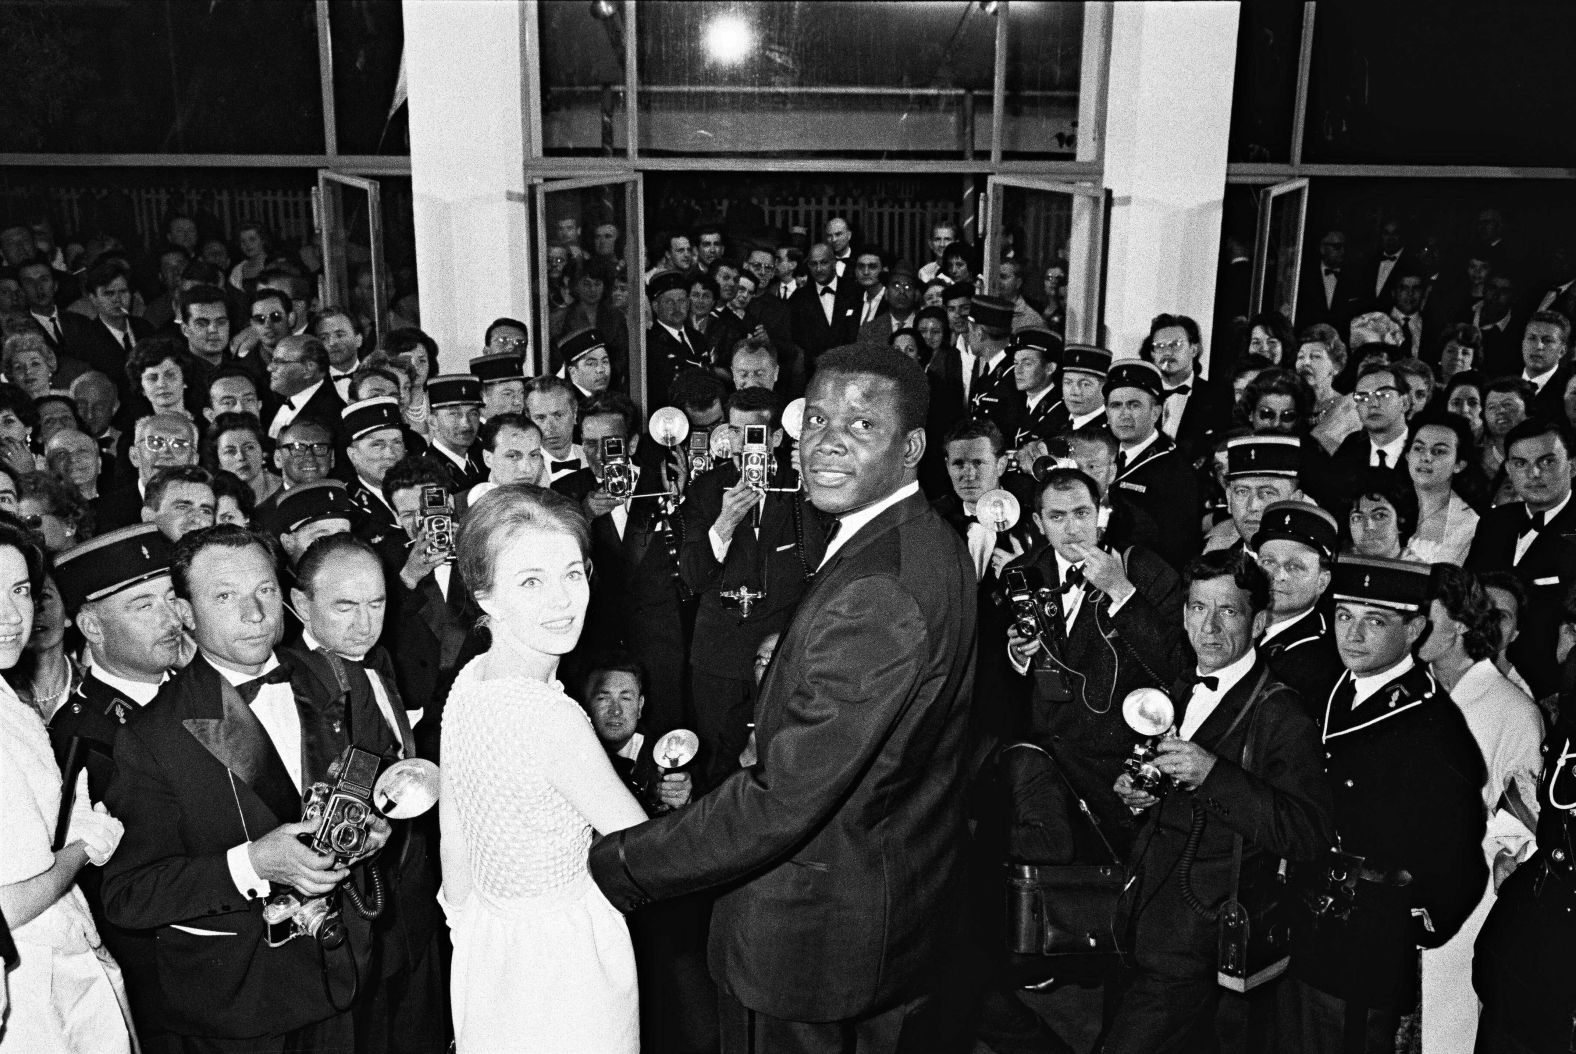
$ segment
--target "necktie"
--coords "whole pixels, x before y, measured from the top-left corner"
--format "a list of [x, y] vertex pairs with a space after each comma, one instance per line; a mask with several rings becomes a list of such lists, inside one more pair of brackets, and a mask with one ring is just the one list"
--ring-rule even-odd
[[1330, 276], [1338, 277], [1340, 272], [1339, 268], [1324, 267], [1323, 270], [1323, 274], [1327, 277], [1332, 277]]
[[127, 328], [122, 335], [122, 345], [128, 356], [133, 352], [134, 344], [130, 327], [128, 322]]
[[983, 361], [980, 357], [976, 357], [973, 366], [970, 388], [971, 396], [977, 395], [981, 380], [984, 374], [984, 365]]
[[1349, 723], [1356, 693], [1355, 680], [1348, 675], [1334, 691], [1328, 703], [1328, 716], [1324, 730], [1327, 737], [1331, 732], [1340, 730]]
[[282, 663], [274, 668], [257, 677], [235, 686], [243, 701], [249, 706], [254, 703], [260, 691], [264, 685], [273, 684], [288, 683], [291, 675], [290, 668]]
[[48, 320], [50, 330], [57, 346], [63, 344], [63, 336], [59, 321], [58, 314], [50, 316]]
[[1116, 456], [1115, 463], [1116, 474], [1120, 476], [1125, 470], [1127, 466], [1127, 455], [1125, 451], [1119, 451]]
[[581, 466], [580, 461], [558, 461], [554, 460], [549, 462], [550, 472], [556, 472], [563, 471], [565, 472], [578, 470]]
[[1389, 468], [1388, 461], [1387, 452], [1381, 449], [1375, 451], [1377, 462], [1377, 467], [1381, 469]]
[[1200, 675], [1195, 673], [1190, 679], [1193, 686], [1202, 686], [1207, 690], [1212, 692], [1218, 690], [1219, 684], [1219, 677], [1212, 675]]
[[861, 317], [861, 324], [871, 321], [875, 316], [878, 300], [869, 298], [865, 298], [864, 307]]

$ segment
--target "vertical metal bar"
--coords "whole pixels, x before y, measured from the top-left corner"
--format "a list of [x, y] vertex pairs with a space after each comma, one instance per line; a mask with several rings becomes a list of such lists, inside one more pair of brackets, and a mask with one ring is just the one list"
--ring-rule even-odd
[[995, 13], [996, 22], [990, 159], [993, 165], [1002, 161], [1006, 84], [1006, 67], [1008, 51], [1008, 23], [1011, 6], [1009, 0], [1002, 0]]
[[[636, 0], [624, 0], [625, 86], [627, 155], [632, 162], [639, 154], [639, 132], [637, 99], [638, 79], [638, 54]], [[639, 245], [644, 247], [644, 232], [640, 231]]]
[[522, 70], [521, 85], [525, 166], [529, 170], [532, 162], [543, 157], [541, 61], [540, 21], [538, 0], [524, 0], [521, 12], [523, 30], [522, 35]]
[[630, 332], [629, 349], [629, 384], [631, 396], [637, 400], [637, 405], [652, 409], [648, 388], [645, 313], [646, 298], [642, 272], [644, 237], [644, 210], [643, 177], [638, 172], [629, 177], [626, 192], [626, 223], [640, 233], [640, 241], [636, 242], [626, 236], [625, 252], [626, 270], [630, 287], [630, 296], [626, 314], [626, 323]]
[[1091, 2], [1084, 5], [1084, 21], [1081, 51], [1077, 133], [1074, 158], [1078, 161], [1101, 161], [1105, 155], [1105, 127], [1108, 110], [1107, 103], [1112, 25], [1114, 15], [1113, 6], [1110, 2]]
[[316, 0], [316, 15], [325, 154], [332, 158], [339, 153], [337, 138], [337, 119], [334, 92], [334, 69], [332, 53], [329, 0]]
[[972, 162], [975, 158], [975, 147], [976, 125], [974, 94], [972, 89], [964, 88], [961, 97], [960, 118], [963, 159]]
[[[546, 374], [550, 360], [547, 348], [550, 310], [549, 297], [544, 266], [543, 281], [535, 283], [537, 298], [536, 338], [530, 345], [534, 357], [533, 372], [537, 375]], [[535, 237], [530, 239], [529, 257], [534, 261], [545, 260], [548, 233], [546, 202], [547, 184], [538, 184], [533, 187], [535, 210]]]
[[385, 287], [388, 280], [385, 249], [383, 242], [383, 218], [381, 208], [381, 197], [379, 184], [374, 180], [369, 180], [367, 189], [369, 249], [373, 274], [374, 315], [379, 334], [386, 332], [391, 305], [385, 301], [392, 290]]
[[1306, 125], [1316, 8], [1315, 0], [1308, 0], [1304, 4], [1295, 100], [1292, 118], [1292, 134], [1289, 160], [1294, 169], [1301, 164]]

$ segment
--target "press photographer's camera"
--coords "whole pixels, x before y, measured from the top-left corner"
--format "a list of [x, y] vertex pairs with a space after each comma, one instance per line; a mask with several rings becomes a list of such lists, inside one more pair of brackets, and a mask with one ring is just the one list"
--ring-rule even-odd
[[756, 489], [763, 489], [768, 486], [770, 474], [770, 449], [768, 441], [768, 428], [763, 425], [745, 425], [743, 429], [744, 436], [742, 450], [742, 477], [749, 486]]
[[601, 438], [602, 489], [609, 497], [621, 500], [629, 498], [634, 490], [634, 477], [627, 453], [624, 439], [615, 435]]
[[1159, 743], [1171, 731], [1175, 716], [1174, 706], [1166, 693], [1154, 688], [1141, 688], [1133, 691], [1124, 699], [1122, 711], [1128, 725], [1146, 738], [1134, 746], [1124, 765], [1134, 789], [1157, 797], [1162, 796], [1174, 787], [1173, 780], [1155, 765]]
[[995, 601], [1006, 608], [1012, 620], [1012, 627], [1021, 636], [1028, 640], [1038, 640], [1045, 648], [1051, 645], [1050, 621], [1058, 617], [1059, 611], [1054, 591], [1046, 587], [1039, 569], [1034, 566], [1007, 568], [1002, 575], [1003, 587], [994, 597]]
[[[329, 766], [329, 783], [314, 782], [303, 797], [302, 821], [315, 825], [311, 833], [298, 835], [302, 842], [320, 853], [332, 856], [336, 866], [346, 866], [373, 848], [375, 835], [386, 819], [407, 819], [425, 812], [437, 801], [438, 767], [418, 758], [396, 762], [379, 774], [384, 759], [351, 745]], [[301, 935], [313, 938], [328, 951], [340, 947], [348, 932], [337, 903], [338, 890], [325, 896], [309, 897], [289, 888], [270, 897], [263, 907], [267, 944], [276, 948]], [[350, 883], [340, 887], [360, 917], [375, 920], [383, 909], [382, 878], [376, 868], [368, 868], [372, 893], [366, 898]]]
[[696, 428], [690, 432], [687, 449], [689, 480], [693, 481], [705, 472], [710, 470], [714, 464], [710, 448], [711, 430]]
[[427, 555], [435, 557], [441, 556], [444, 561], [452, 561], [455, 557], [455, 536], [452, 500], [446, 488], [438, 485], [424, 485], [421, 489], [420, 500], [421, 526], [428, 538]]

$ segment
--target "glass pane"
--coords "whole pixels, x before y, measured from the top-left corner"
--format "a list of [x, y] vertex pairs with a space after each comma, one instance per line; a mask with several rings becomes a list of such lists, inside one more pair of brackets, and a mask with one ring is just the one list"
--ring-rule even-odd
[[51, 0], [8, 0], [0, 6], [0, 141], [8, 151], [78, 153], [319, 153], [324, 151], [315, 10], [312, 0], [277, 0], [267, 3], [213, 2], [209, 0], [82, 0], [69, 4]]
[[[352, 310], [363, 330], [375, 335], [384, 319], [389, 301], [389, 285], [381, 258], [374, 265], [374, 256], [382, 245], [374, 244], [370, 194], [360, 187], [326, 179], [321, 184], [320, 237], [323, 261], [321, 294], [325, 302]], [[383, 271], [383, 289], [375, 292], [375, 277]]]
[[1562, 133], [1576, 104], [1576, 81], [1569, 73], [1571, 42], [1576, 39], [1576, 4], [1504, 3], [1486, 5], [1470, 0], [1437, 0], [1423, 17], [1414, 6], [1381, 4], [1321, 5], [1318, 10], [1311, 76], [1305, 159], [1311, 162], [1535, 165], [1576, 164], [1576, 138]]
[[400, 82], [403, 42], [402, 4], [365, 0], [329, 4], [338, 146], [340, 154], [409, 154], [408, 109], [403, 103], [404, 86]]
[[[1303, 14], [1302, 4], [1241, 4], [1228, 153], [1229, 162], [1289, 162]], [[1319, 10], [1319, 31], [1323, 30], [1323, 9]]]
[[[1006, 8], [1010, 22], [1008, 46], [1003, 149], [1005, 159], [1075, 157], [1084, 11], [1082, 3], [1061, 3], [1038, 0], [1013, 0]], [[984, 142], [979, 156], [989, 156], [989, 120], [983, 127]]]
[[963, 157], [971, 136], [976, 150], [988, 151], [996, 17], [971, 0], [910, 4], [796, 0], [772, 4], [697, 0], [667, 0], [639, 6], [641, 152], [659, 155], [724, 153], [769, 156]]
[[605, 6], [574, 0], [545, 0], [538, 5], [543, 150], [546, 155], [627, 156], [624, 80], [625, 52], [622, 2], [613, 2], [609, 17], [600, 17]]
[[[1040, 316], [1045, 326], [1060, 335], [1066, 335], [1066, 297], [1069, 286], [1079, 288], [1089, 276], [1080, 254], [1072, 252], [1074, 195], [1035, 188], [993, 184], [991, 192], [1000, 194], [1000, 211], [993, 206], [990, 214], [1000, 217], [1001, 229], [994, 243], [995, 258], [986, 271], [991, 290], [1010, 299], [1014, 289], [1003, 281], [1015, 281], [1020, 296]], [[1005, 260], [1017, 261], [1016, 276], [1012, 267], [1002, 267]], [[1088, 339], [1085, 334], [1073, 334], [1068, 339]]]
[[1297, 282], [1308, 188], [1304, 185], [1278, 194], [1266, 189], [1261, 207], [1269, 211], [1262, 221], [1267, 225], [1267, 238], [1263, 247], [1264, 284], [1258, 307], [1262, 311], [1277, 311], [1288, 319], [1296, 319]]
[[631, 346], [639, 346], [632, 338], [639, 324], [642, 297], [638, 290], [632, 291], [625, 265], [630, 220], [628, 182], [612, 182], [591, 187], [564, 189], [547, 185], [544, 192], [545, 215], [543, 255], [537, 263], [546, 288], [547, 314], [536, 326], [536, 333], [547, 332], [548, 369], [556, 371], [563, 365], [555, 351], [560, 338], [588, 327], [598, 329], [607, 345], [612, 369], [611, 387], [621, 391], [631, 391]]

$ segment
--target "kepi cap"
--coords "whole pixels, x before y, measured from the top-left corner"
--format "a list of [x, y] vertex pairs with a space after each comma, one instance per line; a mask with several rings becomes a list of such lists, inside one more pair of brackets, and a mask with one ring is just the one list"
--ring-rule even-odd
[[1272, 435], [1253, 435], [1240, 437], [1226, 443], [1227, 461], [1227, 478], [1232, 479], [1244, 476], [1275, 476], [1296, 479], [1300, 476], [1302, 464], [1301, 440], [1294, 436]]
[[977, 294], [972, 297], [969, 316], [970, 320], [982, 326], [995, 329], [1010, 330], [1013, 316], [1013, 306], [1003, 298], [989, 295]]
[[1095, 346], [1083, 344], [1069, 344], [1064, 348], [1061, 366], [1064, 372], [1070, 370], [1089, 373], [1104, 378], [1107, 374], [1112, 364], [1112, 354], [1109, 350]]
[[587, 328], [564, 336], [558, 346], [559, 358], [566, 364], [572, 363], [595, 350], [606, 347], [604, 339], [595, 328]]
[[172, 562], [173, 546], [154, 523], [139, 523], [100, 535], [71, 549], [60, 556], [55, 568], [54, 579], [67, 613], [74, 615], [84, 603], [100, 599], [168, 572]]
[[1265, 542], [1278, 539], [1297, 542], [1314, 550], [1327, 562], [1335, 561], [1338, 553], [1340, 533], [1337, 521], [1324, 509], [1304, 501], [1289, 500], [1272, 503], [1263, 511], [1259, 530], [1251, 540], [1251, 547], [1257, 551]]
[[673, 271], [665, 271], [654, 276], [647, 284], [647, 297], [651, 300], [655, 300], [666, 293], [676, 289], [688, 291], [691, 282], [684, 275]]
[[481, 395], [481, 381], [473, 374], [449, 374], [430, 378], [426, 386], [430, 407], [435, 408], [452, 405], [481, 405], [483, 401]]
[[1430, 565], [1420, 563], [1371, 557], [1348, 556], [1335, 567], [1333, 574], [1333, 591], [1335, 600], [1373, 605], [1411, 614], [1421, 613], [1430, 602], [1432, 575]]
[[1126, 387], [1136, 388], [1149, 393], [1158, 401], [1164, 401], [1164, 391], [1163, 376], [1158, 368], [1152, 363], [1139, 359], [1125, 359], [1110, 366], [1103, 389], [1104, 394], [1108, 396], [1116, 389]]
[[469, 363], [471, 375], [475, 376], [483, 385], [508, 380], [523, 380], [523, 356], [507, 352], [486, 355], [471, 359]]
[[398, 400], [390, 396], [379, 396], [360, 400], [345, 406], [341, 412], [344, 431], [349, 442], [353, 442], [375, 431], [386, 429], [400, 429], [403, 423]]
[[270, 516], [270, 530], [277, 535], [292, 532], [315, 521], [337, 518], [354, 521], [360, 511], [351, 500], [344, 484], [339, 481], [325, 479], [297, 486], [284, 493]]

